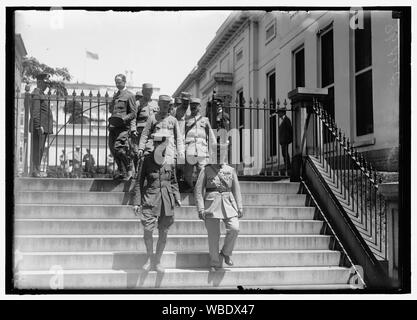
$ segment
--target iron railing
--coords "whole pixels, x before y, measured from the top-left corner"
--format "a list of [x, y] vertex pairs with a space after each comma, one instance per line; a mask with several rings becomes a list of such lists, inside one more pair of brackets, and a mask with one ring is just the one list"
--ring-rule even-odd
[[[61, 96], [53, 95], [50, 90], [46, 96], [48, 106], [52, 112], [52, 119], [48, 119], [48, 123], [53, 122], [53, 133], [48, 135], [41, 167], [41, 175], [51, 177], [111, 177], [116, 168], [115, 163], [111, 158], [108, 146], [108, 130], [109, 106], [112, 99], [106, 91], [104, 97], [98, 93], [94, 96], [91, 91], [86, 95], [83, 90], [79, 96], [75, 91], [69, 95]], [[230, 139], [229, 162], [234, 152], [238, 160], [234, 163], [230, 162], [237, 170], [240, 175], [251, 176], [264, 176], [276, 178], [287, 178], [290, 173], [290, 163], [285, 163], [286, 159], [282, 156], [278, 130], [280, 123], [277, 111], [281, 105], [280, 100], [268, 102], [250, 98], [248, 104], [242, 97], [241, 102], [237, 100], [233, 103], [222, 104], [223, 108], [222, 116], [228, 112], [230, 119], [230, 128], [238, 133], [235, 139]], [[17, 166], [21, 169], [16, 172], [23, 176], [30, 175], [32, 171], [31, 155], [33, 154], [29, 121], [31, 113], [32, 103], [31, 95], [28, 91], [24, 94], [16, 97], [17, 112], [16, 125], [16, 143], [22, 147], [16, 149], [18, 157]], [[208, 104], [207, 114], [214, 129], [218, 129], [216, 109]], [[90, 157], [94, 158], [94, 166], [89, 166], [83, 161], [87, 154], [86, 149], [90, 149]], [[80, 146], [80, 153], [76, 152], [76, 145]], [[291, 158], [292, 150], [290, 145], [288, 152]], [[250, 156], [250, 160], [246, 161], [244, 155]], [[287, 106], [286, 99], [283, 105]], [[276, 132], [271, 137], [271, 132]]]
[[[62, 96], [52, 95], [50, 90], [47, 95], [48, 108], [52, 111], [48, 115], [47, 124], [52, 123], [53, 133], [47, 135], [44, 152], [41, 164], [41, 175], [51, 177], [72, 177], [76, 178], [87, 177], [110, 177], [115, 168], [114, 162], [111, 158], [107, 143], [108, 137], [107, 120], [111, 98], [106, 91], [104, 98], [99, 93], [93, 97], [91, 90], [87, 97], [82, 90], [80, 96], [74, 92], [70, 95]], [[32, 96], [27, 91], [24, 97], [16, 97], [17, 112], [16, 145], [22, 146], [17, 151], [17, 172], [24, 176], [30, 174], [34, 168], [31, 159], [33, 152], [31, 140], [31, 131], [29, 119], [32, 115]], [[79, 152], [75, 149], [79, 146]], [[89, 154], [86, 149], [90, 150]]]
[[382, 182], [376, 170], [354, 146], [337, 125], [335, 121], [316, 99], [313, 104], [309, 125], [314, 138], [312, 149], [308, 153], [313, 158], [320, 169], [322, 175], [369, 247], [378, 260], [387, 260], [387, 223], [384, 200], [378, 192], [378, 183]]
[[[219, 129], [219, 119], [223, 118], [225, 113], [229, 116], [232, 128], [239, 130], [237, 142], [240, 148], [234, 148], [232, 143], [230, 149], [237, 153], [241, 160], [239, 165], [234, 165], [237, 170], [240, 174], [261, 176], [283, 178], [289, 178], [291, 170], [291, 157], [293, 153], [292, 146], [288, 145], [288, 150], [289, 158], [283, 157], [282, 148], [279, 142], [279, 129], [281, 122], [278, 115], [278, 111], [282, 106], [286, 109], [288, 104], [285, 98], [282, 104], [279, 99], [270, 101], [250, 98], [248, 102], [244, 97], [238, 97], [232, 102], [223, 101], [213, 104], [214, 98], [208, 105], [207, 115], [214, 129]], [[250, 157], [259, 157], [262, 161], [262, 168], [254, 173], [249, 170], [245, 172], [245, 168], [250, 168], [252, 164], [247, 165], [243, 163], [244, 159], [245, 148], [250, 150]], [[221, 105], [222, 111], [219, 115], [215, 111]], [[292, 117], [287, 113], [288, 119]]]

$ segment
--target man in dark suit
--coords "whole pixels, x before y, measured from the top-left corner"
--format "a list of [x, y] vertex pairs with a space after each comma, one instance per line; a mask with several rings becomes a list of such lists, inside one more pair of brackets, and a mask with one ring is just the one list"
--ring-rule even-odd
[[44, 151], [45, 145], [48, 135], [53, 133], [53, 116], [48, 99], [46, 95], [46, 91], [50, 83], [49, 78], [49, 74], [45, 73], [41, 73], [36, 77], [37, 81], [37, 86], [33, 91], [31, 97], [30, 120], [29, 129], [31, 133], [32, 141], [31, 164], [32, 162], [32, 176], [36, 177], [40, 177], [40, 166]]
[[288, 151], [288, 147], [291, 142], [292, 144], [293, 136], [293, 130], [292, 125], [290, 119], [286, 115], [286, 110], [285, 106], [278, 109], [278, 115], [281, 120], [279, 127], [279, 144], [281, 145], [281, 149], [284, 161], [285, 169], [288, 172], [291, 168], [291, 162], [290, 157]]

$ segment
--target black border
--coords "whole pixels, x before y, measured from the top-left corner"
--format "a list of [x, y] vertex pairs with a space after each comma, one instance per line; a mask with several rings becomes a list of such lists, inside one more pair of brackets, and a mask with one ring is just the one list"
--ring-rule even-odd
[[[411, 7], [361, 7], [367, 10], [394, 11], [400, 15], [400, 112], [399, 137], [400, 141], [399, 156], [400, 198], [399, 209], [400, 247], [399, 257], [401, 264], [401, 290], [395, 290], [327, 290], [314, 291], [310, 290], [291, 291], [285, 290], [247, 290], [243, 291], [235, 290], [167, 290], [163, 289], [153, 290], [33, 290], [14, 289], [13, 284], [13, 250], [14, 198], [14, 148], [8, 149], [8, 146], [14, 146], [14, 126], [15, 120], [14, 109], [14, 77], [14, 10], [36, 10], [49, 11], [51, 7], [19, 6], [21, 7], [6, 7], [6, 82], [6, 115], [6, 143], [5, 147], [6, 161], [6, 198], [5, 208], [6, 222], [5, 226], [6, 258], [5, 274], [6, 294], [144, 294], [321, 294], [349, 294], [353, 295], [375, 293], [411, 293], [411, 179], [410, 175], [411, 165]], [[121, 12], [130, 11], [134, 12], [146, 10], [169, 11], [216, 10], [263, 10], [267, 11], [278, 10], [330, 10], [335, 11], [348, 10], [352, 7], [287, 7], [262, 7], [256, 6], [244, 7], [240, 6], [224, 7], [215, 6], [211, 7], [192, 6], [188, 7], [158, 7], [146, 6], [130, 8], [126, 7], [68, 7], [59, 7], [65, 10], [105, 11], [110, 10]]]

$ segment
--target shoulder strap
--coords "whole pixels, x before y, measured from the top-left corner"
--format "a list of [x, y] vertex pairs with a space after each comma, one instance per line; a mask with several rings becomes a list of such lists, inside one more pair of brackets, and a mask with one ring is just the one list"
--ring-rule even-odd
[[196, 124], [202, 117], [201, 115], [197, 118], [196, 118], [195, 122], [190, 126], [185, 128], [185, 137], [187, 134]]

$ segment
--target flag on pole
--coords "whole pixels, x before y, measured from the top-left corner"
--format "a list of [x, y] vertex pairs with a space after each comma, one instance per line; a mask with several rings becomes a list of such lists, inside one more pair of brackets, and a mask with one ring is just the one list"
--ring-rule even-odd
[[94, 59], [94, 60], [98, 60], [99, 58], [98, 54], [90, 52], [91, 51], [86, 51], [86, 54], [87, 58]]

